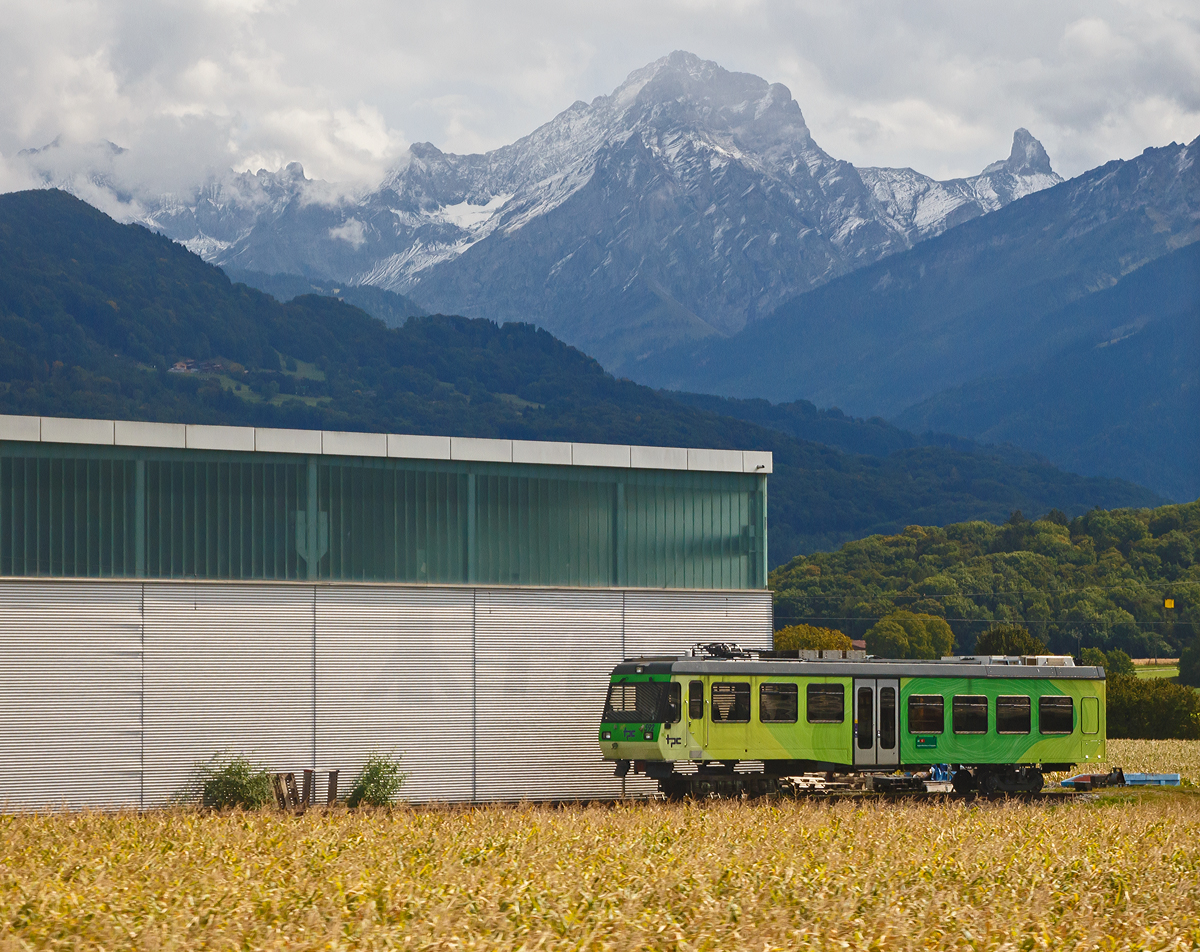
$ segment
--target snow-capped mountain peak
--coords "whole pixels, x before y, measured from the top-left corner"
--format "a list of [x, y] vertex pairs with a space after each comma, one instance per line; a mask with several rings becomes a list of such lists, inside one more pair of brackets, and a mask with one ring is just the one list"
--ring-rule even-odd
[[970, 178], [939, 182], [907, 169], [857, 169], [818, 147], [789, 88], [678, 50], [633, 72], [611, 93], [573, 104], [522, 139], [484, 154], [455, 155], [428, 143], [414, 143], [375, 189], [356, 194], [307, 178], [298, 163], [276, 171], [217, 175], [189, 194], [143, 199], [137, 216], [213, 261], [246, 270], [296, 273], [411, 293], [429, 309], [538, 323], [613, 366], [680, 340], [734, 332], [794, 295], [1057, 181], [1041, 144], [1019, 129], [1009, 158]]
[[1051, 166], [1049, 157], [1041, 143], [1024, 128], [1018, 128], [1014, 134], [1012, 150], [1008, 159], [992, 163], [984, 169], [982, 174], [986, 175], [1003, 170], [1016, 175], [1037, 175], [1056, 176]]
[[1008, 158], [991, 163], [978, 176], [942, 181], [936, 181], [911, 169], [869, 168], [858, 169], [862, 179], [871, 189], [891, 227], [912, 243], [933, 236], [961, 222], [997, 209], [1021, 197], [1057, 184], [1064, 181], [1051, 167], [1049, 158], [1041, 143], [1023, 127], [1014, 132], [1012, 149]]

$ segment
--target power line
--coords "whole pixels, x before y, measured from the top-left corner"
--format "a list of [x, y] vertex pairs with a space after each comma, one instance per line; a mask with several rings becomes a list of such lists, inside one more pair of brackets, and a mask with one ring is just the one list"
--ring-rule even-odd
[[[777, 613], [773, 616], [777, 619], [804, 621], [859, 622], [877, 622], [888, 616], [871, 616], [781, 615]], [[1017, 623], [1025, 626], [1034, 625], [1047, 626], [1074, 623], [1103, 625], [1105, 627], [1112, 627], [1097, 619], [1091, 618], [1067, 618], [1063, 619], [1020, 619]], [[1005, 619], [960, 618], [936, 616], [948, 622], [957, 622], [987, 624], [1003, 623]], [[1134, 624], [1140, 627], [1164, 627], [1175, 624], [1180, 624], [1184, 627], [1191, 627], [1190, 623], [1178, 623], [1153, 621], [1141, 622], [1134, 618]]]
[[[881, 592], [893, 598], [953, 598], [957, 595], [964, 595], [968, 598], [983, 598], [991, 595], [1068, 594], [1098, 590], [1111, 592], [1128, 586], [1105, 583], [1105, 585], [1089, 585], [1078, 588], [1008, 588], [993, 592], [952, 592], [942, 595], [907, 594], [900, 592]], [[1134, 586], [1145, 588], [1156, 588], [1171, 586], [1195, 585], [1195, 580], [1186, 579], [1176, 582], [1132, 582]], [[841, 594], [806, 593], [798, 595], [799, 598], [845, 598], [852, 593]], [[771, 591], [777, 595], [798, 591], [793, 588], [775, 589]]]

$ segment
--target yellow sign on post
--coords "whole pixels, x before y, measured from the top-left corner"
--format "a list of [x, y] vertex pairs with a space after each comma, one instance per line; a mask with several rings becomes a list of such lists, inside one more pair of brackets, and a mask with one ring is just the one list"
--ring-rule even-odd
[[1173, 598], [1166, 598], [1164, 601], [1164, 607], [1167, 609], [1172, 609], [1175, 607]]

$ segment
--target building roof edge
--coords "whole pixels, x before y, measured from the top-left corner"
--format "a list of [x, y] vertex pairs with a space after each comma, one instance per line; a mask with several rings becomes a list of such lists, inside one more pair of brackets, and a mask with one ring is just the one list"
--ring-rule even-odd
[[[503, 462], [523, 462], [543, 458], [548, 465], [580, 466], [617, 465], [623, 468], [672, 469], [712, 472], [736, 472], [765, 475], [773, 472], [773, 454], [768, 451], [673, 447], [651, 447], [627, 445], [516, 440], [480, 440], [472, 438], [363, 433], [344, 433], [333, 431], [102, 420], [53, 417], [0, 415], [0, 441], [38, 442], [135, 447], [195, 449], [269, 453], [307, 453], [332, 456], [365, 455], [420, 459], [485, 459]], [[545, 443], [545, 452], [536, 452], [536, 444]], [[352, 453], [362, 442], [363, 454]], [[451, 451], [462, 446], [461, 454]]]

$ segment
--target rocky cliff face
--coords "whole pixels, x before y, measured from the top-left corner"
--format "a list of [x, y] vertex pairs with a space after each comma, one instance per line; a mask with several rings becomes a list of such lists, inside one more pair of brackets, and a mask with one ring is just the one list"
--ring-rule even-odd
[[145, 202], [140, 218], [216, 263], [252, 271], [293, 273], [374, 285], [412, 295], [431, 310], [537, 323], [617, 368], [676, 343], [737, 332], [792, 296], [1058, 181], [1038, 141], [1019, 129], [1010, 158], [969, 179], [940, 183], [909, 170], [863, 169], [833, 158], [816, 144], [789, 89], [678, 51], [635, 72], [610, 95], [575, 104], [522, 140], [483, 155], [450, 155], [429, 144], [414, 144], [377, 189], [351, 196], [306, 178], [296, 164], [276, 173], [227, 175], [183, 199], [168, 197]]
[[[1150, 149], [1133, 159], [1106, 163], [1054, 188], [1034, 194], [801, 295], [729, 338], [683, 345], [648, 358], [629, 376], [657, 387], [785, 402], [800, 398], [858, 415], [892, 417], [942, 392], [978, 381], [1021, 374], [1077, 347], [1104, 346], [1131, 333], [1142, 317], [1156, 322], [1169, 308], [1139, 304], [1120, 317], [1120, 309], [1092, 307], [1088, 299], [1153, 261], [1200, 240], [1200, 140]], [[1078, 388], [1073, 398], [1084, 407], [1099, 400], [1103, 388], [1095, 382]], [[1167, 389], [1170, 380], [1158, 365], [1146, 361], [1136, 371]], [[1114, 427], [1111, 446], [1129, 445]], [[1045, 414], [1065, 412], [1065, 407], [1051, 407]], [[1027, 427], [1036, 429], [1042, 421], [1030, 419]]]
[[1041, 144], [1026, 129], [1018, 129], [1014, 135], [1013, 147], [1008, 159], [992, 163], [978, 176], [939, 182], [910, 169], [860, 168], [857, 172], [884, 210], [889, 224], [913, 243], [938, 234], [964, 221], [998, 209], [1024, 196], [1060, 183], [1063, 179], [1051, 168], [1049, 158]]

